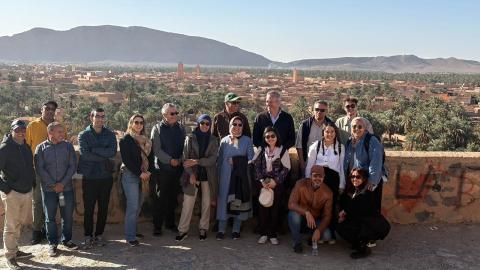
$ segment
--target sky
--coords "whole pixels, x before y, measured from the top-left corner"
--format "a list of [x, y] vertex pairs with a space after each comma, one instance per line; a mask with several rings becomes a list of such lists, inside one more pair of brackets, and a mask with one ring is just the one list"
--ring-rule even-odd
[[149, 0], [101, 0], [62, 1], [53, 0], [30, 0], [2, 1], [0, 8], [0, 36], [12, 35], [38, 27], [50, 28], [56, 30], [67, 30], [78, 26], [91, 25], [143, 26], [159, 30], [214, 39], [264, 56], [270, 60], [286, 62], [303, 59], [366, 56], [383, 56], [413, 54], [423, 58], [452, 57], [480, 61], [480, 1], [470, 0], [337, 0], [333, 1], [319, 0], [315, 1], [259, 0], [196, 0], [159, 1]]

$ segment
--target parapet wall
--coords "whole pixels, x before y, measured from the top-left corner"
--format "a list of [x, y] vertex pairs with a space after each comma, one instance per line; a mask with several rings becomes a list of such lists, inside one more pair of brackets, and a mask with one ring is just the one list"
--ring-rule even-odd
[[[450, 152], [408, 152], [386, 151], [386, 163], [389, 173], [388, 182], [384, 184], [382, 208], [384, 214], [391, 222], [403, 224], [447, 222], [445, 223], [480, 222], [480, 172], [480, 153]], [[110, 200], [108, 223], [123, 223], [124, 208], [121, 184], [118, 178], [118, 171], [114, 176], [114, 183]], [[79, 223], [83, 223], [83, 204], [81, 179], [75, 179], [76, 196], [75, 221]], [[291, 151], [292, 164], [294, 168], [298, 164], [296, 153]], [[298, 174], [298, 170], [293, 170], [293, 177]], [[118, 153], [116, 160], [120, 164], [120, 157]], [[0, 213], [3, 213], [3, 207], [0, 207]]]

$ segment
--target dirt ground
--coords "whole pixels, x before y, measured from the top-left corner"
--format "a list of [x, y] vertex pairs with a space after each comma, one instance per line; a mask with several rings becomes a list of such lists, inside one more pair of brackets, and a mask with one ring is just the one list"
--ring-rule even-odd
[[[282, 235], [278, 246], [256, 244], [257, 236], [247, 227], [239, 240], [226, 239], [222, 241], [215, 240], [214, 233], [209, 233], [208, 238], [205, 242], [199, 242], [196, 230], [192, 227], [189, 238], [178, 244], [174, 239], [175, 233], [165, 231], [163, 236], [158, 238], [151, 235], [152, 227], [149, 223], [141, 223], [138, 230], [146, 235], [141, 245], [133, 248], [127, 245], [123, 239], [123, 225], [107, 225], [106, 237], [110, 241], [106, 247], [96, 247], [90, 250], [68, 251], [61, 249], [59, 257], [51, 258], [47, 255], [48, 244], [32, 246], [27, 245], [31, 234], [30, 230], [25, 230], [22, 235], [22, 250], [34, 253], [35, 258], [18, 260], [21, 265], [28, 269], [369, 269], [480, 269], [480, 243], [480, 225], [459, 224], [455, 225], [395, 225], [387, 239], [380, 241], [370, 257], [356, 261], [349, 257], [349, 249], [346, 243], [340, 240], [336, 245], [319, 245], [319, 256], [312, 256], [310, 248], [305, 245], [304, 254], [300, 255], [293, 252], [290, 246], [290, 235]], [[74, 239], [78, 244], [82, 239], [82, 227], [74, 226]], [[0, 258], [1, 267], [4, 267], [4, 258]]]

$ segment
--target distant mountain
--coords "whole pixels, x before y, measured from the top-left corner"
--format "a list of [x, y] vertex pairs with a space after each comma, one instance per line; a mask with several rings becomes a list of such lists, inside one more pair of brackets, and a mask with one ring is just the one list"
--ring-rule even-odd
[[312, 70], [338, 70], [361, 71], [378, 71], [394, 73], [403, 73], [407, 72], [420, 73], [443, 72], [452, 73], [480, 73], [480, 62], [450, 58], [423, 59], [413, 55], [395, 55], [397, 56], [359, 57], [352, 57], [321, 59], [310, 59], [295, 61], [287, 63], [278, 63], [271, 65], [272, 67], [305, 69]]
[[176, 63], [226, 66], [245, 66], [260, 67], [267, 66], [271, 61], [262, 56], [210, 39], [166, 32], [142, 27], [96, 26], [83, 26], [64, 31], [58, 31], [42, 28], [35, 28], [28, 31], [11, 36], [0, 37], [0, 60], [22, 62], [77, 62], [86, 63], [91, 62], [166, 63]]
[[474, 73], [480, 73], [480, 62], [453, 58], [422, 59], [414, 55], [381, 56], [373, 57], [351, 57], [320, 59], [307, 59], [284, 63], [272, 61], [260, 55], [217, 41], [210, 39], [166, 32], [137, 26], [127, 27], [107, 26], [81, 26], [65, 31], [59, 31], [43, 28], [35, 28], [28, 31], [10, 36], [0, 37], [0, 61], [7, 62], [23, 62], [88, 63], [98, 63], [169, 64], [175, 64], [179, 62], [190, 65], [245, 67], [252, 67], [317, 70], [379, 71], [395, 73], [410, 72], [428, 73], [433, 72]]

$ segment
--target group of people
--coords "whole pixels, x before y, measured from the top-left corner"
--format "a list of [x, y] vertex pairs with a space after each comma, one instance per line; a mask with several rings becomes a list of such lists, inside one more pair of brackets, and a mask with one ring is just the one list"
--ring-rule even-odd
[[[303, 232], [310, 233], [309, 244], [325, 243], [334, 244], [337, 234], [352, 244], [355, 252], [350, 255], [355, 259], [368, 256], [375, 241], [386, 236], [390, 227], [381, 214], [382, 183], [386, 180], [383, 146], [374, 134], [370, 122], [357, 114], [357, 99], [349, 97], [343, 101], [347, 115], [334, 122], [328, 117], [328, 102], [316, 101], [313, 105], [312, 116], [302, 122], [296, 135], [292, 116], [281, 108], [281, 94], [271, 90], [266, 97], [266, 110], [256, 116], [252, 132], [246, 116], [240, 112], [241, 97], [231, 92], [225, 95], [225, 109], [213, 117], [203, 114], [198, 117], [194, 131], [188, 134], [185, 126], [178, 121], [179, 109], [175, 104], [167, 103], [161, 108], [162, 120], [154, 124], [149, 137], [145, 129], [146, 123], [143, 115], [135, 114], [129, 120], [127, 130], [119, 142], [122, 163], [120, 168], [122, 189], [126, 200], [125, 223], [125, 241], [132, 246], [137, 246], [144, 236], [137, 229], [137, 220], [146, 194], [152, 199], [153, 236], [162, 236], [164, 227], [177, 233], [175, 240], [182, 241], [188, 237], [196, 199], [200, 193], [201, 215], [198, 227], [198, 236], [201, 242], [207, 238], [213, 215], [216, 221], [216, 240], [224, 240], [229, 219], [233, 219], [231, 239], [239, 239], [242, 223], [253, 215], [257, 221], [258, 243], [276, 245], [283, 218], [287, 216], [295, 252], [302, 252]], [[7, 266], [11, 269], [20, 269], [15, 259], [32, 255], [18, 250], [18, 239], [29, 208], [33, 206], [33, 229], [32, 244], [38, 244], [46, 233], [49, 244], [49, 255], [56, 256], [59, 243], [70, 250], [79, 248], [72, 240], [73, 211], [75, 203], [72, 178], [76, 171], [82, 175], [82, 190], [84, 206], [84, 248], [107, 244], [103, 235], [107, 218], [117, 147], [116, 134], [105, 126], [106, 113], [101, 107], [90, 112], [91, 124], [78, 135], [79, 149], [79, 161], [71, 143], [65, 140], [66, 130], [62, 123], [54, 120], [57, 103], [50, 101], [43, 104], [41, 117], [27, 125], [23, 120], [15, 120], [0, 146], [0, 194], [5, 207], [4, 243]], [[292, 179], [289, 149], [296, 146], [301, 174], [301, 180]], [[183, 193], [180, 219], [176, 225], [175, 211], [179, 193]], [[61, 238], [57, 236], [56, 212], [59, 207], [61, 215]], [[96, 225], [94, 229], [94, 216], [95, 204], [97, 208]]]

